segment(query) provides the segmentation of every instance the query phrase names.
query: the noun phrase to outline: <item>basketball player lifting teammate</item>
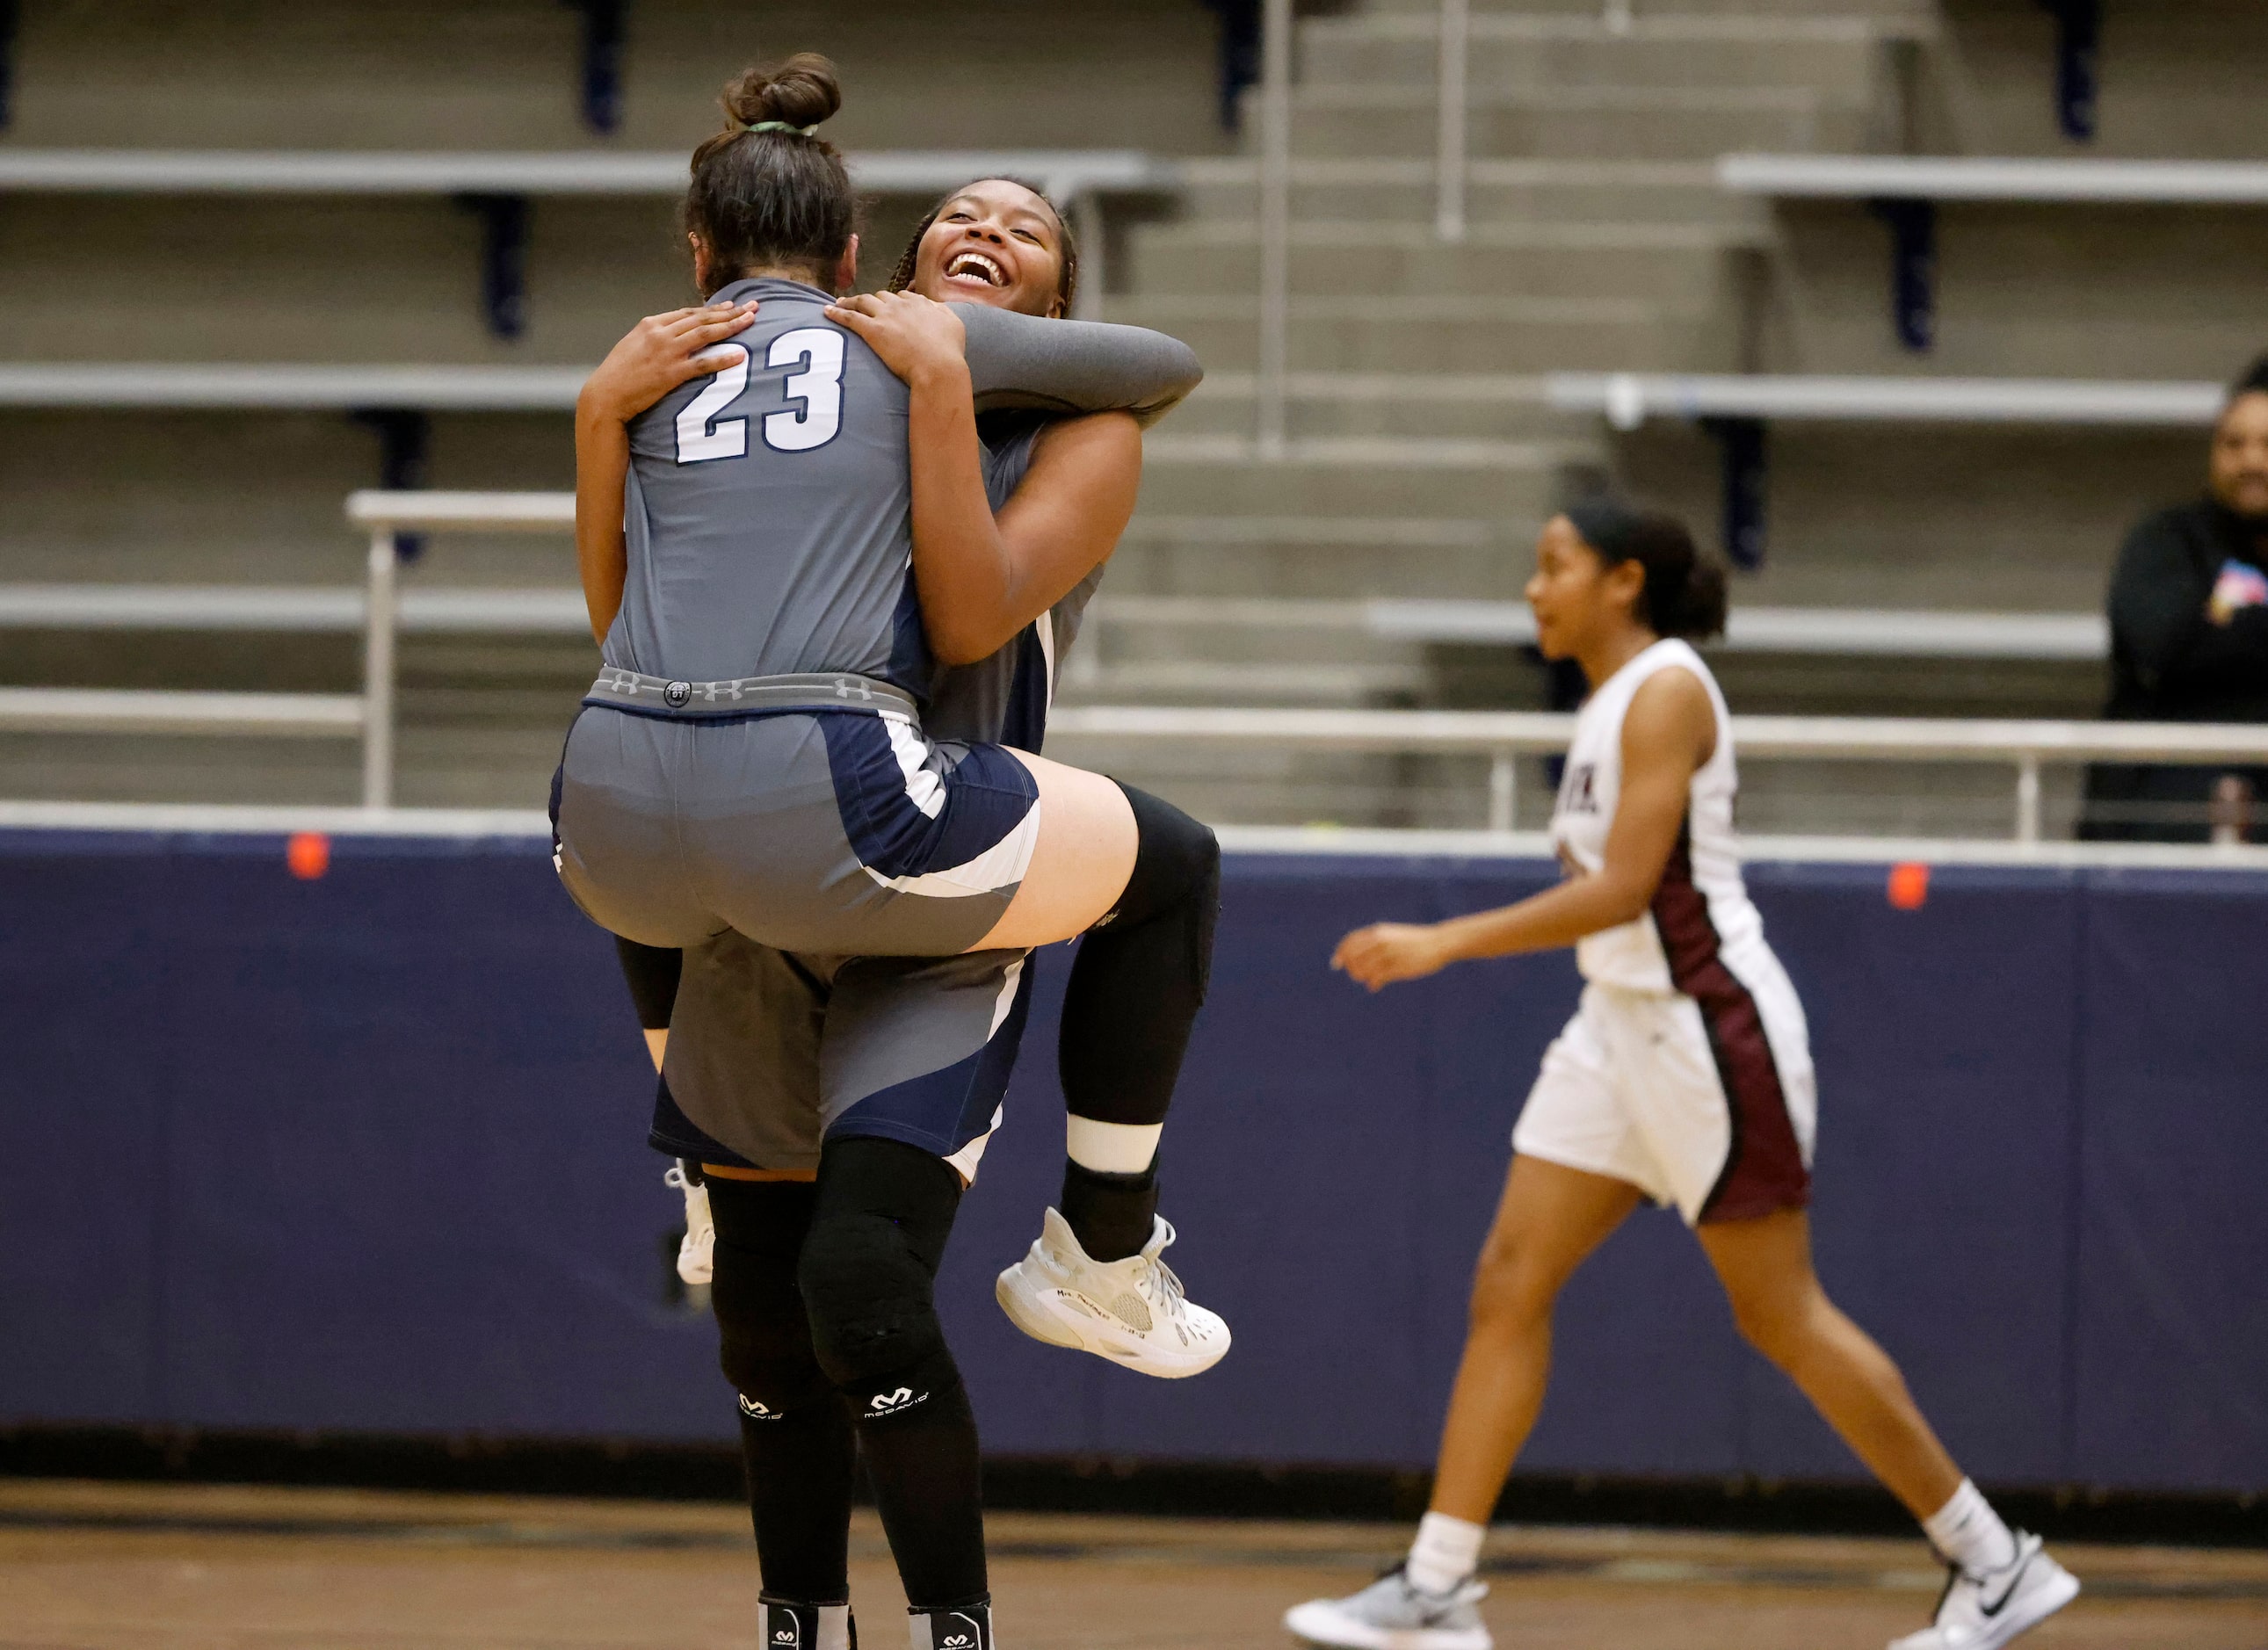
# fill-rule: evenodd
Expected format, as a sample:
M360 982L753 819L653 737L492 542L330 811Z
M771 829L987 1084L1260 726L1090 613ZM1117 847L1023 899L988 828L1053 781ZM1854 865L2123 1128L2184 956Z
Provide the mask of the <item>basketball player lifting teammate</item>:
M1197 904L1185 865L1152 862L1152 813L1182 842L1203 829L1108 782L990 744L939 745L918 719L932 656L976 660L1025 624L977 461L971 394L1013 388L1048 406L1160 410L1194 379L1177 345L1130 329L987 321L908 296L831 306L819 284L848 286L854 256L848 183L838 157L810 131L840 100L822 60L745 77L727 92L728 129L696 154L688 211L702 285L717 299L762 304L734 353L612 435L622 533L605 529L609 500L583 466L585 584L608 660L567 744L556 804L561 873L584 908L622 936L659 949L698 947L727 926L782 954L1001 961L1114 916L1145 927L1151 908ZM929 1294L970 1155L990 1121L971 1116L967 1085L850 1083L833 1094L814 1182L747 1181L747 1220L724 1219L716 1289L728 1366L752 1422L752 1490L767 1585L767 1639L836 1646L847 1640L839 1522L817 1503L848 1502L851 1403L921 1646L989 1640L974 1425ZM907 1014L886 977L858 995L836 978L825 1009L826 1078L903 1063ZM1004 983L980 1016L931 1015L968 1041L977 1068L1014 992ZM578 439L608 445L608 420L581 417Z
M1208 969L1219 856L1210 832L1130 786L1150 895L1086 938L1066 990L1057 1059L1069 1114L1062 1197L1026 1258L1002 1274L997 1293L1012 1320L1036 1339L1094 1352L1138 1372L1172 1378L1201 1373L1228 1350L1227 1326L1188 1300L1160 1255L1174 1234L1157 1212L1159 1141ZM816 1080L819 1011L838 979L899 1005L911 993L939 1005L961 998L991 1030L970 1091L982 1115L999 1101L1015 1057L1034 972L1028 962L927 960L789 958L727 930L684 954L616 941L657 1067L673 1041L678 1052L658 1095L652 1143L681 1160L669 1178L685 1191L687 1223L679 1270L689 1284L711 1281L713 1182L749 1177L756 1157L774 1166L817 1157L812 1119L832 1117ZM1067 420L1008 411L981 417L984 485L1019 589L996 609L995 630L1022 622L1005 647L938 674L923 718L932 738L1040 749L1056 678L1126 519L1139 477L1139 434L1123 413ZM1077 245L1052 203L1020 180L980 178L946 195L914 231L888 290L1055 318L1068 311L1077 285ZM687 310L640 323L594 375L586 396L618 424L680 384L713 371L703 352L750 324L754 305ZM603 490L611 481L602 453L592 452L584 471ZM972 1177L982 1134L954 1157ZM996 1023L990 1009L1005 984L1015 1001Z
M2070 1602L2080 1586L2029 1535L2009 1529L1945 1452L1888 1356L1828 1299L1813 1271L1807 1213L1816 1098L1803 1010L1745 893L1733 824L1736 775L1727 709L1713 677L1690 644L1722 629L1725 579L1675 519L1602 499L1578 505L1544 527L1528 592L1544 655L1578 662L1592 689L1577 723L1550 829L1568 877L1559 887L1511 906L1427 925L1380 924L1346 935L1331 961L1372 991L1469 960L1573 946L1586 984L1577 1013L1548 1050L1513 1135L1514 1159L1473 1283L1470 1325L1440 1444L1432 1499L1406 1561L1360 1594L1297 1606L1285 1623L1303 1640L1351 1650L1490 1650L1476 1573L1485 1524L1543 1403L1556 1296L1576 1268L1645 1198L1675 1206L1695 1230L1748 1340L1789 1376L1852 1449L1918 1519L1949 1570L1933 1622L1893 1650L1993 1650Z

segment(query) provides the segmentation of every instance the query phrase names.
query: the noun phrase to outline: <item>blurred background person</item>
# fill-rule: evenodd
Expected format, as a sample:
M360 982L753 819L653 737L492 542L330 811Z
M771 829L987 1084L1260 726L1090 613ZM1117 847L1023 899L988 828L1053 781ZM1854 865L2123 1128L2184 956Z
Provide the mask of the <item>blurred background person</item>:
M2268 355L2262 356L2234 384L2212 438L2207 492L2192 501L2153 512L2132 528L2121 550L2108 594L2114 684L2105 716L2113 720L2240 723L2268 721ZM2249 838L2257 799L2268 792L2268 768L2101 764L2090 770L2083 836L2095 840L2203 841L2216 834L2231 841Z

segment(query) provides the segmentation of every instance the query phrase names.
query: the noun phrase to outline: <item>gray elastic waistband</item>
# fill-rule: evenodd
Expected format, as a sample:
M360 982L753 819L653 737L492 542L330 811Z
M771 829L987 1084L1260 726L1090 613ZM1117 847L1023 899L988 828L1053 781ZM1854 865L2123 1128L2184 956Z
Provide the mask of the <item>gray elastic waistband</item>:
M585 702L655 715L691 718L818 709L863 709L895 711L917 718L917 708L909 694L883 681L853 674L814 674L744 678L718 681L670 680L612 667L600 671Z

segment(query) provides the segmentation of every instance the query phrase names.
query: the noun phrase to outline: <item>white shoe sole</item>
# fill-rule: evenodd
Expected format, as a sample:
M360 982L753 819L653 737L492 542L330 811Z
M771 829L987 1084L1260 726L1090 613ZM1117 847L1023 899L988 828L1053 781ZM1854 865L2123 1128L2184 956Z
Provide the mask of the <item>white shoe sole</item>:
M1308 1644L1325 1646L1329 1650L1493 1650L1493 1639L1484 1627L1467 1629L1429 1628L1399 1629L1381 1628L1353 1618L1340 1609L1335 1601L1317 1600L1292 1608L1284 1617L1284 1624L1293 1636Z
M2073 1602L2082 1589L2077 1578L2050 1559L2053 1574L2010 1601L2004 1613L1991 1623L1981 1634L1964 1646L1964 1650L1999 1650ZM1889 1650L1942 1650L1944 1641L1933 1627L1892 1642Z
M1050 1285L1033 1285L1025 1277L1021 1262L1000 1273L996 1285L996 1299L1011 1322L1027 1337L1048 1344L1090 1352L1136 1372L1160 1379L1182 1379L1211 1368L1228 1350L1228 1342L1198 1350L1176 1352L1161 1347L1130 1331L1114 1330L1108 1323L1064 1302L1062 1292Z
M2069 1604L2080 1594L2080 1585L2077 1578L2057 1565L2053 1575L2043 1584L2013 1601L1977 1646L1977 1650L1997 1650Z

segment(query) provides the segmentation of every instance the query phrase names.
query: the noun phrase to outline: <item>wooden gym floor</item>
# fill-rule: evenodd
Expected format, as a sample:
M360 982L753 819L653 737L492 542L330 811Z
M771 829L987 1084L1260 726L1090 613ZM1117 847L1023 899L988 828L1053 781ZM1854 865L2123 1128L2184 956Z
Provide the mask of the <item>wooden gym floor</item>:
M754 1650L755 1565L743 1514L727 1506L0 1479L0 1650ZM1920 1542L1603 1529L1501 1528L1491 1537L1486 1615L1502 1650L1871 1650L1925 1622L1939 1580ZM1003 1650L1285 1650L1280 1612L1305 1597L1353 1589L1393 1558L1408 1532L1395 1527L998 1514L990 1521L996 1606ZM2268 1646L2268 1551L2059 1547L2090 1591L2023 1643L2038 1650L2262 1650ZM862 1512L853 1535L853 1585L868 1650L897 1650L902 1603L873 1514Z

